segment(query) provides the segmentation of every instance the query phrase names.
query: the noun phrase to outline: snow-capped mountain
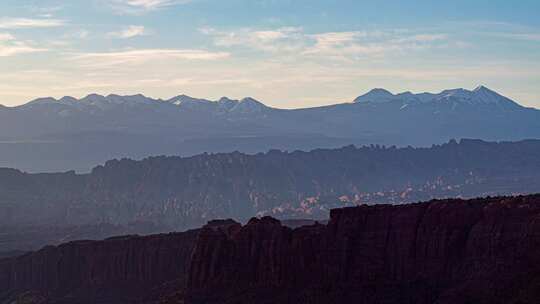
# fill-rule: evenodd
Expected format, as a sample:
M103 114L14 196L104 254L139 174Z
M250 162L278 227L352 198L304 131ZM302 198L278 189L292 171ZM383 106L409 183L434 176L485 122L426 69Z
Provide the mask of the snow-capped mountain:
M18 107L0 107L0 166L16 167L33 171L73 169L86 170L107 159L118 157L142 158L151 155L174 154L188 155L203 152L232 151L257 152L274 148L291 150L336 147L351 144L417 145L424 146L446 142L453 138L473 138L489 140L514 140L540 137L540 110L526 108L486 87L481 86L473 90L459 89L445 90L439 93L405 93L394 94L384 89L374 89L350 102L321 107L289 110L273 108L249 97L238 100L225 97L215 100L204 99L181 95L166 100L150 98L139 94L129 96L92 94L80 99L70 97L37 99Z
M406 105L417 103L436 103L449 104L455 107L459 105L482 106L495 106L508 109L516 109L521 106L510 99L499 94L491 90L484 86L479 86L473 90L467 90L462 88L445 90L437 94L429 93L424 93L414 94L410 92L405 92L397 94L393 94L385 89L374 89L363 95L356 98L353 102L362 103L375 103L396 102Z
M270 108L251 97L247 97L241 100L234 100L227 97L223 97L216 101L213 101L205 99L199 99L184 95L180 95L167 101L184 109L204 111L214 114L224 114L228 113L243 114L254 114L262 112Z
M241 100L233 107L230 110L231 113L244 114L253 114L260 113L266 110L268 107L266 106L262 103L250 97L248 97Z
M181 108L181 109L196 110L202 110L206 111L211 110L216 107L216 102L210 101L210 100L194 98L186 95L180 95L168 100L168 102Z

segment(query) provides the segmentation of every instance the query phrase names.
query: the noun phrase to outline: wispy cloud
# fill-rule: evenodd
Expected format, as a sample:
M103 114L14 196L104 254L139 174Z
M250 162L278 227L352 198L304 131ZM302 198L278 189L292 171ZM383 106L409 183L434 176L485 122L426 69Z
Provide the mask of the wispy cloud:
M223 52L214 52L203 50L177 49L140 49L136 50L130 50L111 52L87 53L73 55L72 59L78 61L84 66L90 67L109 66L132 64L139 64L155 60L169 60L173 59L178 60L204 60L202 61L223 59L229 57L229 53Z
M13 56L21 54L29 53L42 52L47 51L47 49L34 47L30 45L26 42L17 40L14 36L8 33L0 33L0 57L6 57Z
M185 4L192 2L192 0L108 0L109 4L117 13L128 14L139 14L155 10L166 7L169 7L174 5Z
M382 57L392 53L414 50L420 50L429 48L449 46L449 37L442 33L427 33L398 30L390 30L326 32L311 34L305 33L302 28L294 27L282 27L277 29L265 30L255 30L246 28L233 31L220 31L213 28L202 28L199 32L212 37L215 45L225 47L241 47L274 52L288 52L292 54L300 54L308 56L319 56L328 59L334 59L349 60L366 56L373 57Z
M214 40L214 44L218 46L229 47L246 47L261 50L274 52L279 51L296 51L304 47L304 35L301 27L284 27L268 30L255 30L246 28L233 31L221 31L214 28L205 27L198 30L203 34L211 36Z
M416 35L409 36L398 38L394 41L399 42L429 42L447 40L449 35L445 34L418 34Z
M41 19L19 18L2 18L0 21L0 29L14 29L35 28L39 28L58 27L63 26L67 23L63 20L57 19Z
M126 39L135 37L139 36L148 35L148 32L144 26L131 25L120 31L107 33L107 36L113 38L117 38Z
M467 33L490 38L498 38L514 40L518 40L532 42L536 42L540 41L540 31L537 27L516 23L492 21L474 21L472 22L454 22L449 24L455 28L466 29Z
M538 42L540 41L540 33L499 33L495 35L502 38L506 38L510 39L527 41Z
M449 47L448 35L439 33L434 34L428 33L416 33L409 31L390 31L358 31L321 33L309 36L316 42L306 49L302 54L324 56L327 58L339 59L343 60L358 59L368 57L383 57L392 54L401 53L405 51L417 51L434 48Z

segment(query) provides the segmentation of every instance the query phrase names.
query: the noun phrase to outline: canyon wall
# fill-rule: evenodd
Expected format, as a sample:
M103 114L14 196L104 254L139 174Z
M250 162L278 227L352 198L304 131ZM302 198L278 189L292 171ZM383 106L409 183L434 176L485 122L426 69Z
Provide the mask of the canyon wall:
M253 219L245 226L227 224L223 227L205 227L201 232L194 252L188 286L188 303L427 303L538 303L540 296L540 195L523 197L464 200L448 200L397 206L386 205L353 207L333 210L328 225L312 225L291 230L272 218Z
M316 223L291 229L272 217L253 218L244 226L232 220L213 220L200 230L142 237L130 236L112 238L101 241L76 241L0 261L0 303L69 304L109 303L172 304L181 303L202 304L255 303L259 304L290 303L320 304L341 303L385 304L412 303L418 304L495 303L533 304L540 302L540 195L464 200L440 200L399 206L383 205L351 207L332 210L328 224Z
M14 258L0 260L0 304L29 294L32 299L31 303L41 303L35 299L47 299L48 303L131 303L142 300L146 297L156 297L155 293L168 288L166 284L172 284L174 290L184 283L189 266L191 253L196 239L197 230L185 232L165 234L141 237L137 236L128 236L111 238L101 241L76 241L56 246L48 246L38 251Z

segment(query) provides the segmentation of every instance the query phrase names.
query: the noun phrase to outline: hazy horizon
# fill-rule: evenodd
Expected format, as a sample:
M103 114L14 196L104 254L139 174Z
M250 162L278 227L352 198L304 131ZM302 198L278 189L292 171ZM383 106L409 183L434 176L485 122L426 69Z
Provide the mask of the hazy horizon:
M0 103L9 106L19 105L39 97L84 96L91 93L128 95L139 94L164 99L181 94L202 98L217 99L222 96L237 98L251 96L270 106L281 108L311 107L349 101L373 88L381 87L394 92L433 92L460 87L471 89L479 85L484 85L526 106L540 108L540 22L537 17L540 5L537 1L520 1L519 5L500 1L455 1L451 3L435 3L420 0L404 3L357 1L276 1L143 0L41 1L20 1L8 0L0 4Z

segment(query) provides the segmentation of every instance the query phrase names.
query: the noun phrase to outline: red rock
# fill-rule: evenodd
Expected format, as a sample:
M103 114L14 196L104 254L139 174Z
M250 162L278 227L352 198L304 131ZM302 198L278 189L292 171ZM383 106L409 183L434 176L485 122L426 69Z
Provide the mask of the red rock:
M205 228L201 233L194 252L188 287L188 303L443 303L540 303L540 195L511 198L493 198L470 200L449 200L398 206L365 206L332 210L329 224L303 227L293 230L282 226L279 221L270 218L254 219L233 233Z
M170 281L175 281L182 285L189 265L191 253L196 237L197 231L182 232L141 237L131 236L111 238L103 241L76 241L57 246L49 246L38 251L15 258L0 260L0 300L31 291L47 295L49 299L68 299L72 303L97 303L105 299L118 301L142 297L150 292L153 288Z

